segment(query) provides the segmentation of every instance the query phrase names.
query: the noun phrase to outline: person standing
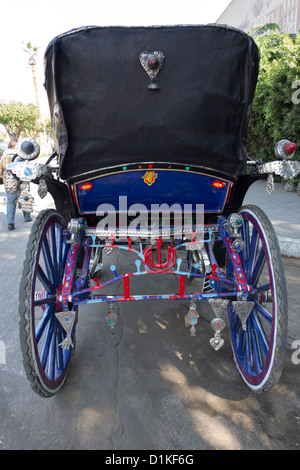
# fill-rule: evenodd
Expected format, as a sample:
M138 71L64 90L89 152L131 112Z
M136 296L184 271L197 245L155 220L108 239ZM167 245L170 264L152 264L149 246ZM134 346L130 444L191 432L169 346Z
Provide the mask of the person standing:
M16 207L21 191L19 182L15 192L11 193L6 190L7 212L7 216L8 230L15 230L15 219ZM3 182L5 187L6 171L8 163L11 163L16 156L16 149L17 141L16 139L12 139L9 144L7 150L5 150L0 161L0 173L3 177ZM29 223L32 219L29 212L23 211L24 221Z

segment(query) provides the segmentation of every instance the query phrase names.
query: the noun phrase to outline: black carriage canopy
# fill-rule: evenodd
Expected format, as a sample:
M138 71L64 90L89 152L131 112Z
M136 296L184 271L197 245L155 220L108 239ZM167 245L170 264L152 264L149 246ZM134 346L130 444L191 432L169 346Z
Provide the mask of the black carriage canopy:
M49 45L45 54L46 63L45 80L57 150L60 156L60 178L67 179L85 173L113 166L142 162L180 163L204 167L237 177L245 173L246 161L245 147L249 114L257 80L259 58L258 49L252 38L237 29L221 25L133 27L103 27L91 26L73 30L56 37ZM154 89L148 88L152 77L146 72L140 59L144 59L144 64L149 72L156 72Z

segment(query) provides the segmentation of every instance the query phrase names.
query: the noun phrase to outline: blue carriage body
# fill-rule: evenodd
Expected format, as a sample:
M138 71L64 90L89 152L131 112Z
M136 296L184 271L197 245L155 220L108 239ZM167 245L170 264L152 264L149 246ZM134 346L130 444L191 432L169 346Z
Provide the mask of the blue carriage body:
M182 211L188 207L195 211L197 206L203 205L203 212L222 214L232 186L229 180L192 172L189 166L182 170L161 169L151 164L142 169L130 170L126 166L120 171L113 171L102 176L80 181L74 184L74 198L80 215L91 214L96 214L99 206L107 204L107 208L111 205L119 212L126 212L137 204L140 210L151 211L160 208L162 212L172 209L176 211L176 208Z

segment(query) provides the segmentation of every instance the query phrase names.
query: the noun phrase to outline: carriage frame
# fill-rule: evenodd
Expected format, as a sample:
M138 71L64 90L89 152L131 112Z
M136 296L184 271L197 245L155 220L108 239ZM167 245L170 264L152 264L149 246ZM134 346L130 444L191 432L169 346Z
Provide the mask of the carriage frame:
M269 391L278 381L283 367L287 330L287 294L279 246L272 224L260 208L252 205L243 206L244 196L252 183L268 175L268 188L272 189L273 174L280 173L288 179L300 171L296 163L290 161L296 150L283 140L277 148L278 160L264 165L242 154L243 169L234 175L217 165L196 164L195 160L165 159L126 160L95 168L95 161L87 170L68 175L67 156L68 138L63 108L48 76L48 92L57 144L56 150L46 164L39 163L37 145L32 139L24 139L18 143L18 152L23 161L11 163L9 170L12 177L23 181L20 202L29 210L29 182L38 183L38 193L42 198L49 192L53 197L56 208L41 212L34 222L28 243L20 288L20 333L25 369L32 388L43 397L52 396L60 390L66 380L75 346L76 328L79 307L90 303L108 303L107 323L111 331L115 331L117 320L116 303L156 300L181 300L191 302L186 317L191 336L195 336L197 323L201 320L197 311L197 302L204 300L208 301L215 315L211 323L213 334L209 344L218 352L224 344L224 328L228 328L235 362L243 380L255 392ZM134 280L142 277L147 286L147 276L155 276L161 286L166 275L176 280L177 290L167 293L134 293ZM158 93L157 77L166 57L154 50L150 55L143 52L140 61L150 80L148 94ZM120 272L118 266L110 263L108 279L102 276L103 254L109 264L109 255L115 251L125 252L134 259L126 272ZM160 207L155 213L155 218L149 217L150 198L138 198L152 188L158 188L153 202L158 203L162 188L175 197L167 200L167 209ZM139 217L128 217L128 210L114 209L115 191L119 187L123 188L118 195L127 193L129 203L144 203L142 209L134 207ZM51 43L51 53L74 36L98 33L97 27L67 33ZM237 34L244 40L253 46L253 40L241 32L217 25L215 30L225 35ZM58 156L60 173L57 178L49 165L54 156ZM173 201L181 195L181 205L188 208L187 212L174 210ZM192 189L187 200L181 189L188 186ZM52 55L49 68L59 68L61 63L55 65ZM199 207L191 207L191 202L199 201ZM121 286L121 290L112 291L114 286ZM191 199L194 193L199 194L195 200ZM204 33L215 28L211 25ZM98 207L102 201L105 207Z

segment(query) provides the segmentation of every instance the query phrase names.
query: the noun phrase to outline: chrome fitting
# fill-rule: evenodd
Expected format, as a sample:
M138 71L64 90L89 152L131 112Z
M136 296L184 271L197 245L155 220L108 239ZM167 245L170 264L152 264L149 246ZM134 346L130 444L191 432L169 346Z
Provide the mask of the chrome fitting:
M80 233L85 229L85 225L83 221L78 219L70 219L72 220L68 223L68 227L67 227L71 234L71 238L66 242L70 244L77 242L79 238Z

